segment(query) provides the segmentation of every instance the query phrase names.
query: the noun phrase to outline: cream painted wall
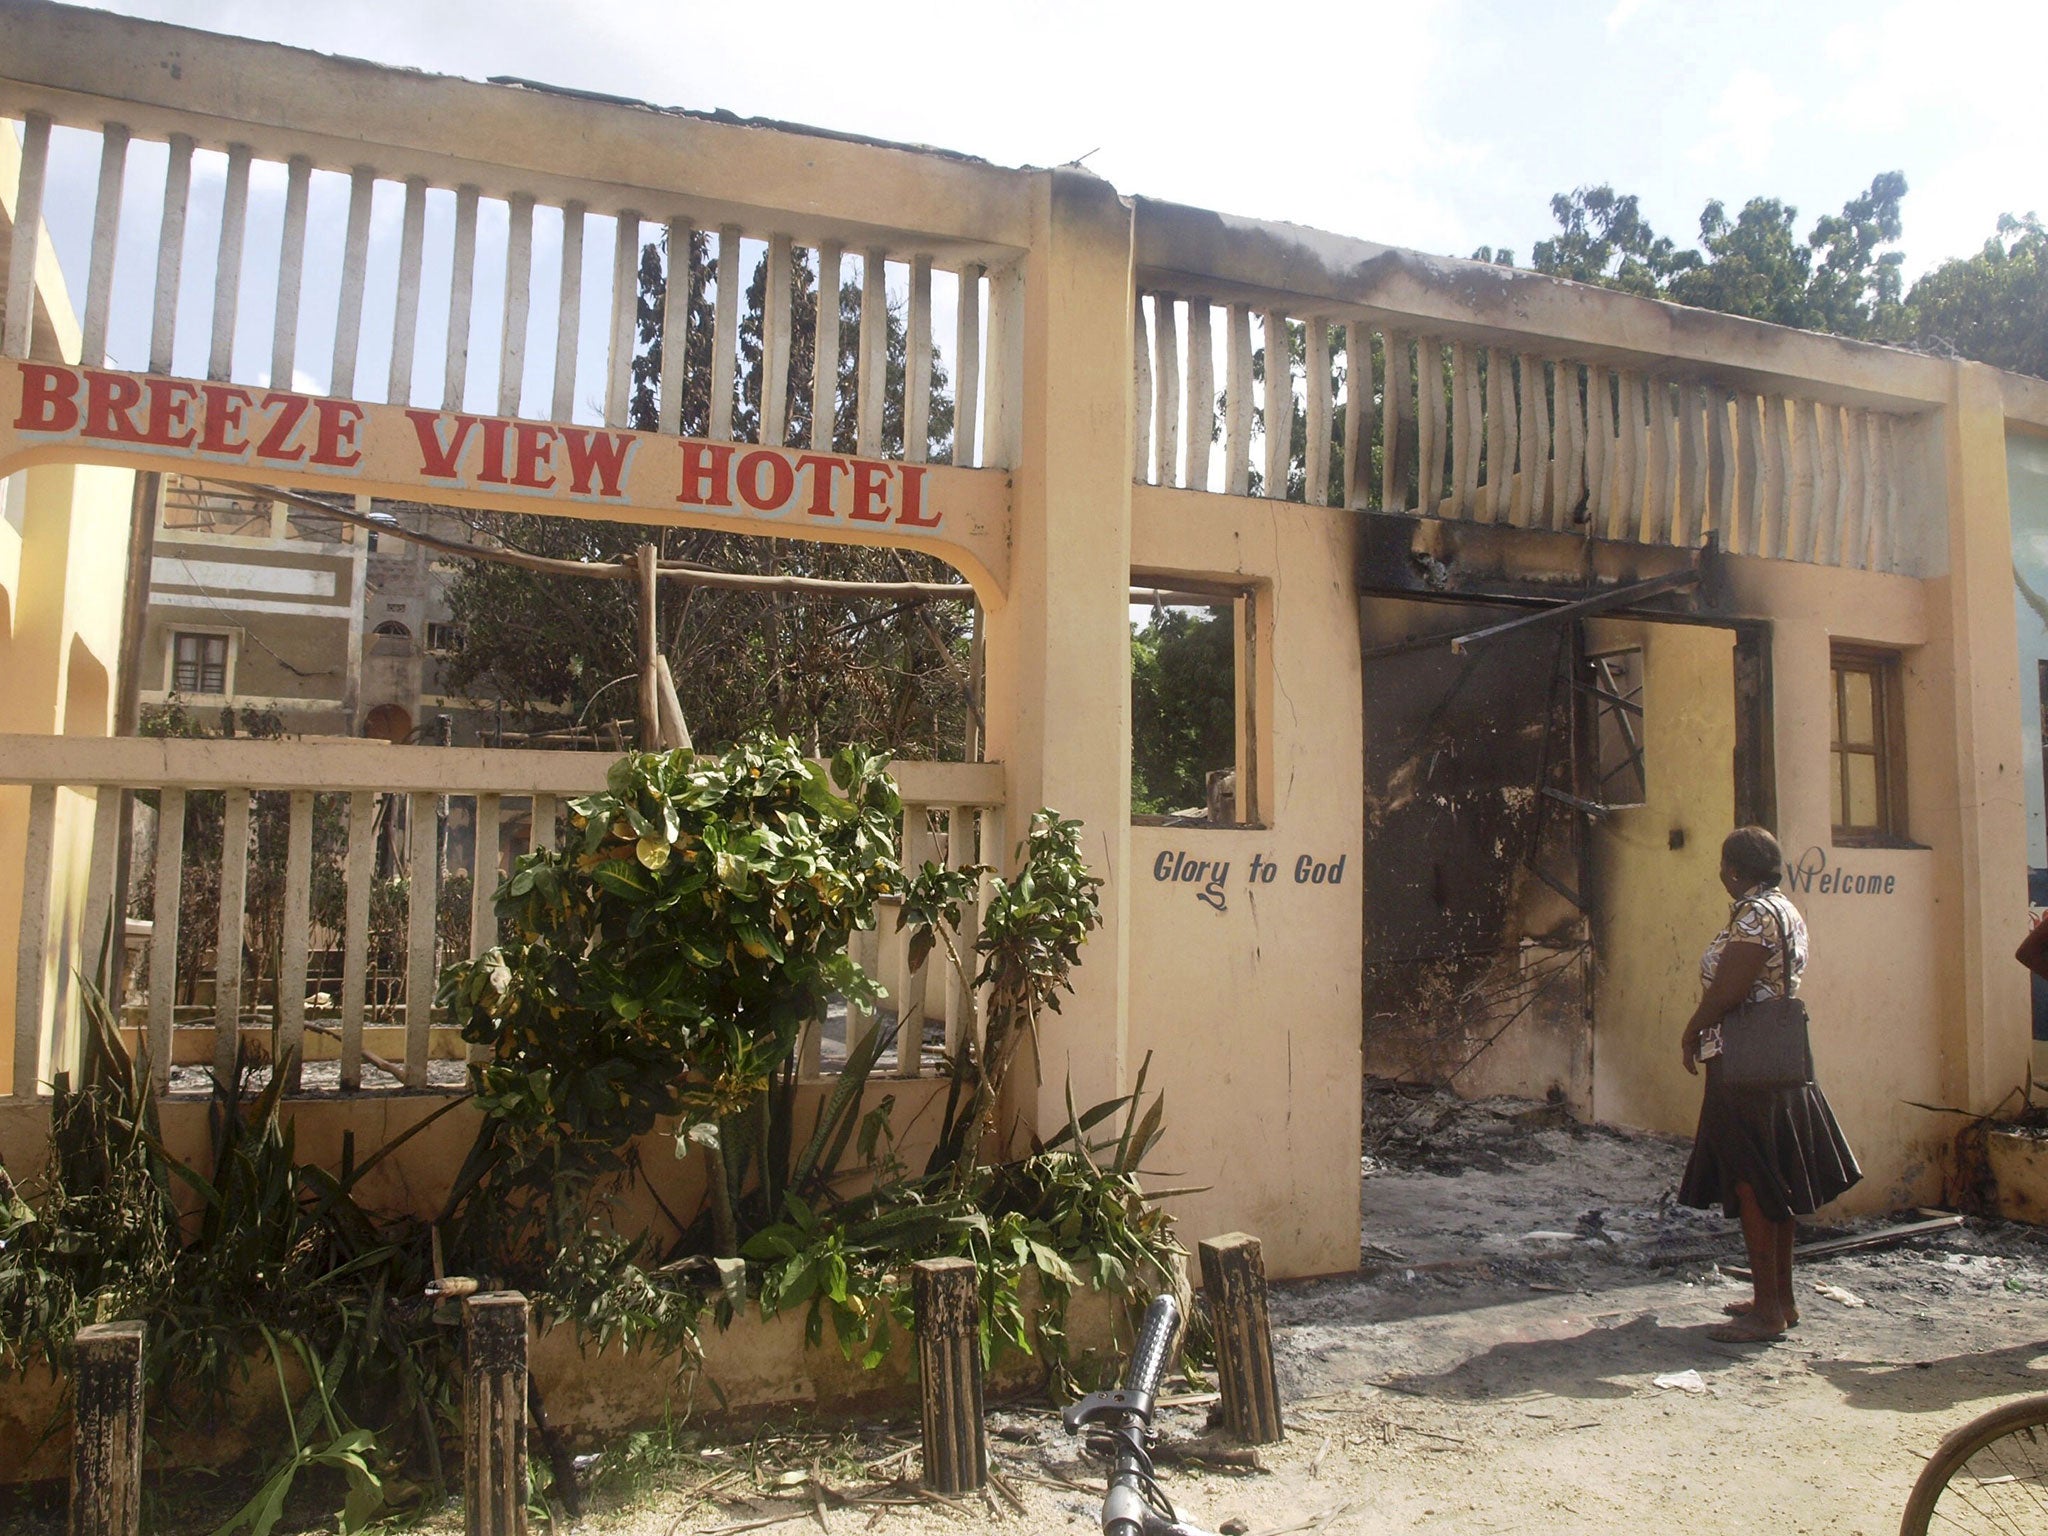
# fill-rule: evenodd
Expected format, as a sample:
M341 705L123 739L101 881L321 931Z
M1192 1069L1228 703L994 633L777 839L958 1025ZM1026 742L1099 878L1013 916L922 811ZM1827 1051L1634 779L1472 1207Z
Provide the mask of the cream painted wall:
M1148 1084L1166 1091L1165 1138L1154 1159L1166 1184L1208 1186L1172 1202L1186 1243L1235 1229L1256 1233L1275 1277L1354 1269L1359 1251L1360 978L1363 776L1360 668L1350 515L1318 508L1138 487L1134 493L1132 563L1145 571L1254 585L1262 615L1251 682L1264 758L1259 829L1132 828L1130 1052L1134 1063L1153 1053ZM1179 855L1228 865L1221 912L1197 897L1207 883L1156 879L1159 861ZM1344 868L1338 884L1296 882L1296 862L1303 857ZM1269 880L1248 883L1253 856L1278 866Z

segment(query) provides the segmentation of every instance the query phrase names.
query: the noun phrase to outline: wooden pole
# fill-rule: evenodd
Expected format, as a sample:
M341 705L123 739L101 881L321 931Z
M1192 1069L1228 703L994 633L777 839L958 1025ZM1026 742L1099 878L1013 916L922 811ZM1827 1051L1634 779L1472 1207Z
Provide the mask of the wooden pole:
M525 1536L527 1488L528 1302L520 1292L494 1292L469 1296L464 1302L464 1345L465 1529L468 1536Z
M963 1258L942 1258L913 1264L913 1290L919 1357L925 1486L939 1493L953 1495L980 1490L987 1481L982 1365L979 1335L979 1282L976 1264Z
M641 750L653 752L661 749L660 710L657 662L658 650L657 627L658 604L657 551L652 543L641 544L637 552L640 594L639 625L639 704Z
M85 1326L77 1332L73 1343L74 1429L68 1536L140 1536L142 1454L144 1441L142 1363L145 1327L140 1321Z
M1198 1244L1203 1283L1214 1327L1220 1392L1226 1427L1233 1438L1250 1445L1274 1443L1284 1439L1271 1339L1266 1282L1260 1240L1242 1233L1228 1233Z

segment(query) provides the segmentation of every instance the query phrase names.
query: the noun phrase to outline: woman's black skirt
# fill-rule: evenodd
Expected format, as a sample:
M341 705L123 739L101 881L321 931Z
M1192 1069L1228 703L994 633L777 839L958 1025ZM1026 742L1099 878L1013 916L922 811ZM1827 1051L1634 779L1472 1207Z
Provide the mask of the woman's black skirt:
M1720 1206L1728 1217L1739 1216L1738 1184L1750 1184L1763 1215L1775 1221L1812 1213L1857 1183L1863 1175L1818 1085L1765 1089L1722 1086L1718 1081L1717 1062L1708 1061L1705 1092L1694 1147L1677 1193L1680 1204L1705 1209Z

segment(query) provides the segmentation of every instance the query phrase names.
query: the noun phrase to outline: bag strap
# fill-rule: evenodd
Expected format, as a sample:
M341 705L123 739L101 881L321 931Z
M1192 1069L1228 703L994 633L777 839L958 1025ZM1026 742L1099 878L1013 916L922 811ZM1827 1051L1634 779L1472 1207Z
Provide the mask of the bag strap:
M1745 904L1752 903L1764 907L1769 913L1779 933L1782 980L1781 990L1778 995L1782 998L1790 998L1792 978L1789 931L1777 906L1765 896L1752 896L1745 899Z

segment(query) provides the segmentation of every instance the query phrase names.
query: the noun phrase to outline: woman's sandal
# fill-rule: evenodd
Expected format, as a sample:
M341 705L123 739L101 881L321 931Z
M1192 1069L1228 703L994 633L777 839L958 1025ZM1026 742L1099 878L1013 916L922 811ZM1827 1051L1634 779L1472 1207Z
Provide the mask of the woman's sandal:
M1722 1311L1731 1317L1740 1318L1753 1315L1756 1303L1752 1300L1738 1300L1724 1304ZM1786 1325L1788 1329L1798 1327L1800 1319L1798 1313L1792 1312L1786 1315Z
M1706 1335L1710 1340L1726 1343L1751 1343L1762 1344L1775 1342L1784 1336L1785 1329L1768 1330L1750 1316L1709 1328Z

